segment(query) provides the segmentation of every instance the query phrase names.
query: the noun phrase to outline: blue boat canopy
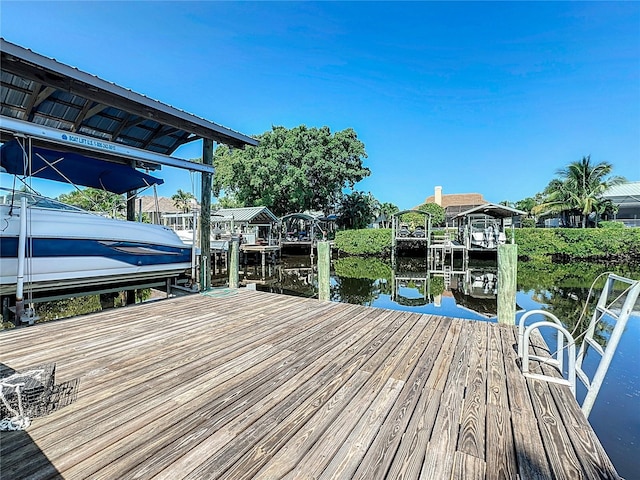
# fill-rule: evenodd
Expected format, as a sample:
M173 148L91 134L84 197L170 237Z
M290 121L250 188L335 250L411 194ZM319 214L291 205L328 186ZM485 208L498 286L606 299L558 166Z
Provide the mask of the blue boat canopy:
M27 172L24 152L21 146L15 139L0 146L0 167L9 174L31 176L83 186L97 188L119 194L156 184L163 184L163 180L141 172L129 166L87 156L72 152L58 151L32 145L32 158L31 173Z

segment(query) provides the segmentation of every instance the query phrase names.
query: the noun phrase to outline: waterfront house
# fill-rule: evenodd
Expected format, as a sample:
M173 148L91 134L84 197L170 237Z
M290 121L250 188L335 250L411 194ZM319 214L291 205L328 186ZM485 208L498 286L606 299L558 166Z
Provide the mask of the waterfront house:
M188 221L187 217L176 217L176 214L184 213L181 209L176 206L173 199L165 197L157 197L149 195L150 196L138 196L136 208L139 214L140 213L152 223L157 224L164 224L172 228L176 227L185 229L188 227L182 223Z
M482 194L476 193L452 194L443 194L441 185L435 187L434 195L427 197L423 203L434 203L444 208L445 212L445 225L452 225L454 217L473 208L489 203ZM414 209L419 209L419 207L414 207Z
M621 222L628 226L640 227L640 181L628 182L610 187L603 195L604 198L610 200L618 207L618 211L610 220Z

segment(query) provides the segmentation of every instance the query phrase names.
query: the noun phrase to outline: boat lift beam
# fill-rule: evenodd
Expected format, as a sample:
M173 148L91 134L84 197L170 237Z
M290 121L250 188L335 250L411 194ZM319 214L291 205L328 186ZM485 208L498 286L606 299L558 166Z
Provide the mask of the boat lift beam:
M129 146L119 143L112 142L40 125L0 115L0 131L16 137L29 137L37 141L92 151L102 157L127 163L133 160L148 168L158 168L162 166L168 166L197 172L214 174L214 166L207 164L201 164L186 160Z

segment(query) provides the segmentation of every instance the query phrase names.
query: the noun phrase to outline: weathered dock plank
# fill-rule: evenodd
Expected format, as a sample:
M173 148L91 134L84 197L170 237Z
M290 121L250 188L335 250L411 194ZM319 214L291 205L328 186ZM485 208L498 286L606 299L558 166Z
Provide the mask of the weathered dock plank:
M536 478L619 478L605 452L566 387L524 378L517 367L514 327L239 290L211 296L199 295L159 301L0 333L0 364L17 371L39 364L56 363L58 382L80 377L80 393L75 403L34 421L26 432L1 432L0 465L2 478L236 479L315 478L347 479Z

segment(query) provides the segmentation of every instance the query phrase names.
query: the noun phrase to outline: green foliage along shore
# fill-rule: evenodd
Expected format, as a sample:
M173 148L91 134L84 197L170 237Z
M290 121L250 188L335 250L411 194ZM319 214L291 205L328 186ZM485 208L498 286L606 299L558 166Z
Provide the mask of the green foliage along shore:
M389 257L391 253L392 239L391 229L359 229L355 230L351 230L337 231L334 246L337 251L348 255L363 256Z
M592 262L615 261L640 262L640 228L606 228L594 229L560 228L547 229L533 228L514 229L515 241L518 245L518 253L520 258L540 261L567 261L572 260Z
M640 262L640 228L565 229L561 228L548 229L528 228L514 229L519 257L524 260L533 260L545 262L574 260L578 261L597 262L613 261L618 262ZM363 256L390 257L392 240L390 229L363 229L357 230L338 231L335 240L335 249L341 254Z

